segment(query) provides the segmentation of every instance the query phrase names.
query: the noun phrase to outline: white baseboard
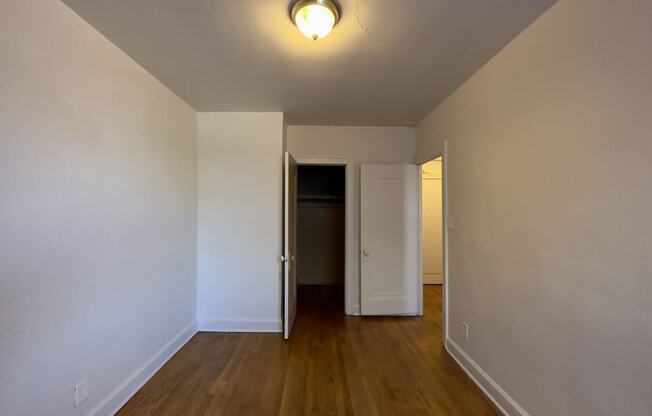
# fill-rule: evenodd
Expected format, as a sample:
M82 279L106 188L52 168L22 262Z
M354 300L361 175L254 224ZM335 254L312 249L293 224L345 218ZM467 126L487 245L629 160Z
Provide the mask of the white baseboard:
M111 416L116 414L119 410L160 368L179 350L197 333L197 322L192 322L169 341L147 361L133 372L97 405L89 411L88 416Z
M351 315L361 315L361 311L360 304L354 304L353 306Z
M198 331L203 332L238 332L267 333L277 333L282 332L282 324L281 320L261 320L240 319L236 320L202 320L198 322Z
M453 358L482 391L505 416L529 416L529 414L493 379L457 344L451 338L447 338L446 343L446 349Z

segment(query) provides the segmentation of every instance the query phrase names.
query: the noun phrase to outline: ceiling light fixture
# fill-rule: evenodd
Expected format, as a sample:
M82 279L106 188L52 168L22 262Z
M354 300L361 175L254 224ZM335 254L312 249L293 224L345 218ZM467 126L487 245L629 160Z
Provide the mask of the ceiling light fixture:
M339 6L332 0L299 0L292 6L291 15L292 20L301 32L307 37L316 40L326 37L339 20L340 14Z

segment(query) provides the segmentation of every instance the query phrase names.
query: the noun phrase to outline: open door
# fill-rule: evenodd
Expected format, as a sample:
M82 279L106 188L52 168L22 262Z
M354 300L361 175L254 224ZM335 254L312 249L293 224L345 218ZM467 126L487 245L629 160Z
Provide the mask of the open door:
M296 315L297 305L296 251L297 198L297 187L298 167L296 161L287 151L284 157L284 252L282 258L284 265L284 308L283 306L284 336L285 340L289 338Z
M419 258L418 240L419 232L419 222L418 169L416 165L361 165L361 314L366 315L414 315L418 314Z

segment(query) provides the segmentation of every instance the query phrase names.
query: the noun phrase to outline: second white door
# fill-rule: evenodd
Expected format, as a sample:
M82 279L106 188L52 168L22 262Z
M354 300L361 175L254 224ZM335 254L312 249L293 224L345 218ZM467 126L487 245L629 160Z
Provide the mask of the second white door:
M418 272L419 256L418 243L419 217L418 190L418 170L416 165L361 165L361 314L366 315L415 315L418 311Z

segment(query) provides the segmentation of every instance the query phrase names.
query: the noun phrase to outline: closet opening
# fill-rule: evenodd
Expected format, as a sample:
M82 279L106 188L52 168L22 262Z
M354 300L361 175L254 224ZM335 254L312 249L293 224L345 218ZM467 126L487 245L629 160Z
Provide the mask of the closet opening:
M323 312L343 314L345 298L346 243L345 237L346 227L346 166L300 165L298 166L297 189L297 252L296 267L298 288L297 293L298 313L307 312Z

